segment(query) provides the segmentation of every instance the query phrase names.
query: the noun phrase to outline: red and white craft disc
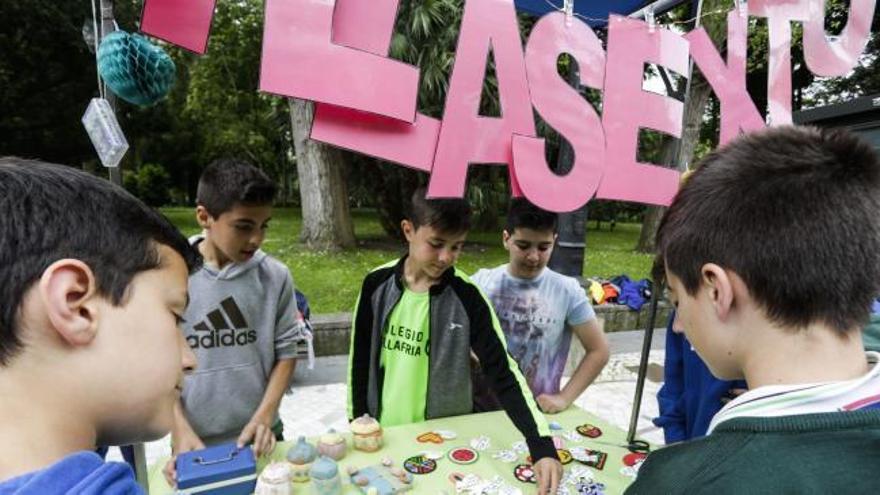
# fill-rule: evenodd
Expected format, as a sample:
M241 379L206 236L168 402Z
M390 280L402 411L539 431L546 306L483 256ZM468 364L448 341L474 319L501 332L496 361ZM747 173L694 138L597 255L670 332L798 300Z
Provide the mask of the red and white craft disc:
M477 452L471 448L461 447L449 451L448 458L453 462L459 464L471 464L477 461L479 456Z

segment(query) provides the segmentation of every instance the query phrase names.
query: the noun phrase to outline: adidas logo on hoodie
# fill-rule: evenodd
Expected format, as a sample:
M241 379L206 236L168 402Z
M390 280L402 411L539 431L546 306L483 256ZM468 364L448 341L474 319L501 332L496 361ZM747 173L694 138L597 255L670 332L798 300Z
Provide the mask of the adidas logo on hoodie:
M225 347L246 346L252 344L256 341L256 330L250 329L245 318L232 296L220 302L220 307L208 313L206 319L193 326L194 334L186 337L187 342L192 349L207 349Z

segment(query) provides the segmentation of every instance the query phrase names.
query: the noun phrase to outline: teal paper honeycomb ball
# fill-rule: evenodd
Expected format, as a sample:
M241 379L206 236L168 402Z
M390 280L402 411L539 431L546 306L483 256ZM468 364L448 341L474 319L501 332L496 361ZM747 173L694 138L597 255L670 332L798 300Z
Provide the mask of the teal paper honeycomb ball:
M143 106L153 105L166 95L174 83L176 71L175 63L161 48L151 43L142 36L121 31L116 31L103 38L98 51L98 71L106 83L117 96L131 103Z

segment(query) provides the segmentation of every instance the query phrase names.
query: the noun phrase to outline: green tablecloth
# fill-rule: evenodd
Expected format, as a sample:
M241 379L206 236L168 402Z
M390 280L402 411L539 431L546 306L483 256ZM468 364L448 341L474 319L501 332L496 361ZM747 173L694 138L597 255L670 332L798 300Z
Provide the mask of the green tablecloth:
M344 494L357 494L361 492L349 483L345 468L350 465L361 467L380 463L383 458L390 457L398 467L405 459L426 450L445 452L455 447L468 446L471 439L484 435L490 438L491 446L480 454L479 461L469 465L458 465L445 458L437 461L437 469L428 475L416 475L413 487L414 494L435 494L443 490L454 494L454 487L448 479L450 473L476 474L488 480L500 474L510 484L521 488L524 493L533 493L534 486L517 481L513 474L514 467L519 463L524 463L526 454L520 454L517 463L506 463L491 456L493 452L504 449L510 450L513 442L524 440L503 411L488 413L459 416L384 429L384 446L380 451L370 454L351 449L350 435L346 434L349 447L348 454L339 462ZM621 473L623 457L630 452L625 448L625 432L576 407L559 414L546 416L549 421L559 423L565 432L572 431L579 425L589 423L599 427L604 434L594 439L580 437L583 441L575 442L563 438L564 448L580 446L607 453L608 457L603 470L591 468L597 481L605 484L607 495L621 493L634 479ZM174 493L162 476L162 468L168 459L162 459L149 469L150 495ZM436 430L452 430L459 436L440 444L417 442L416 437L423 433ZM284 460L287 451L294 442L280 442L271 456L272 460ZM295 485L295 493L311 493L308 483ZM262 469L269 461L264 459L258 462L258 469ZM579 463L573 462L565 466L566 471ZM309 432L316 436L324 432Z

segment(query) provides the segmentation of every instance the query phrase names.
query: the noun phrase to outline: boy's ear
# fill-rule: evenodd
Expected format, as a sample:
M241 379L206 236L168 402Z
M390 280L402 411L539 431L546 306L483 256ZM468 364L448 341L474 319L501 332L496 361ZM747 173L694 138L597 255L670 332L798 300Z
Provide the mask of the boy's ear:
M709 297L719 319L723 320L726 319L733 305L734 299L734 291L733 282L727 271L718 265L713 263L706 263L701 269L702 283L709 292Z
M412 237L414 234L416 229L410 220L406 219L401 221L401 228L403 233L405 237L408 242L412 242Z
M509 250L509 243L511 236L511 235L505 228L502 232L502 238L503 246L507 249Z
M210 227L212 222L213 218L204 206L198 205L196 208L196 217L197 221L202 228L205 229Z
M44 271L38 285L39 295L43 302L46 316L53 328L64 341L73 346L85 345L91 342L97 331L98 324L97 289L94 275L89 266L77 259L64 259L55 262Z

